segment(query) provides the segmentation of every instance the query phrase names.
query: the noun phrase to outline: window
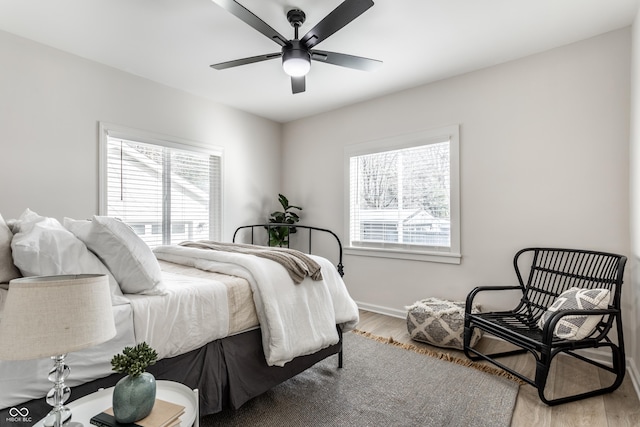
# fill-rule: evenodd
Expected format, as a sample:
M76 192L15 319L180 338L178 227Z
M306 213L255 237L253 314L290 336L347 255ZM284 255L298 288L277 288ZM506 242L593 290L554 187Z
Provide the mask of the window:
M221 233L221 152L204 149L192 144L174 141L142 132L101 123L100 137L101 171L100 214L116 217L127 223L150 247L178 243L182 241L204 239L219 240Z
M455 263L460 263L459 184L459 136L458 125L398 137L353 145L345 147L345 167L348 180L346 191L347 254L378 256Z

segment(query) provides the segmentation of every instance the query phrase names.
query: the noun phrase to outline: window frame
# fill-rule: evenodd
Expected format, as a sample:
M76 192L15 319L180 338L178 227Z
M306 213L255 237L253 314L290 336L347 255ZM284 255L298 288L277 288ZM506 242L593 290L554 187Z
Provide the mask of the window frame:
M99 122L99 205L98 209L99 215L108 215L108 181L107 177L108 171L107 165L108 157L108 137L155 145L172 149L187 151L219 157L220 182L217 191L218 202L217 206L210 199L210 209L216 206L217 213L210 212L210 222L216 222L215 224L209 223L209 238L213 239L216 235L221 236L224 229L223 219L224 205L224 151L222 147L200 143L188 140L105 122Z
M450 125L437 128L386 138L348 145L344 149L344 171L345 177L344 200L344 219L346 242L344 252L351 255L376 257L457 264L461 263L460 236L460 155L459 125ZM352 157L420 146L441 142L449 140L450 170L450 246L442 251L429 248L422 250L403 248L376 247L375 243L372 247L361 246L353 246L351 240L351 184L350 161Z

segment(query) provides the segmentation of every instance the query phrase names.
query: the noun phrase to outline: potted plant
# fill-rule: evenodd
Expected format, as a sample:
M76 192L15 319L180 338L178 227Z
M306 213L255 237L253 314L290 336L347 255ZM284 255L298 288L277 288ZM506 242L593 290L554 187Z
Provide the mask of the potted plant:
M300 219L297 213L293 211L293 209L302 210L302 208L298 206L290 205L288 200L284 195L280 194L278 199L284 211L276 211L270 214L269 223L280 224L296 224ZM269 235L269 246L288 246L289 242L289 234L297 232L296 231L295 227L268 227Z
M112 368L115 372L127 374L119 380L114 389L113 396L113 410L116 421L120 423L132 423L148 416L154 406L156 393L156 383L153 375L145 371L148 366L155 364L157 357L157 352L149 346L145 341L133 347L125 347L122 354L116 354L111 361Z

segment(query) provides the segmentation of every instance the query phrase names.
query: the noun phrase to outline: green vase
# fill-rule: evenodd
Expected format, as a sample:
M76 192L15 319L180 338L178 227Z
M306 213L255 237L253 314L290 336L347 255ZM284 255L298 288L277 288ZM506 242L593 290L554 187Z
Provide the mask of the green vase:
M156 391L156 382L154 376L147 372L145 372L136 377L127 376L119 380L114 388L112 401L114 416L117 422L122 423L133 423L149 415L155 403Z

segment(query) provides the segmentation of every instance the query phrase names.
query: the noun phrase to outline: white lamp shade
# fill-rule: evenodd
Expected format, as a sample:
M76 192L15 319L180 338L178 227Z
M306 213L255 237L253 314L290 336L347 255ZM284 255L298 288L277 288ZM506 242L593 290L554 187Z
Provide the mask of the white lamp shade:
M2 318L0 320L0 359L11 360L20 360L35 359L65 354L93 346L113 338L116 334L115 324L112 310L109 283L106 275L85 274L85 275L43 276L11 280Z

